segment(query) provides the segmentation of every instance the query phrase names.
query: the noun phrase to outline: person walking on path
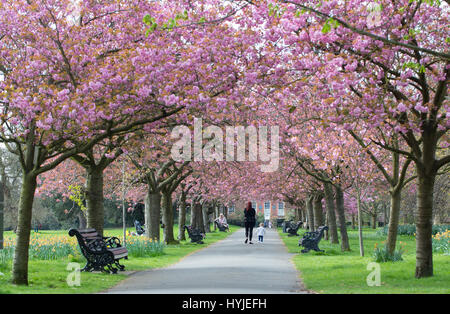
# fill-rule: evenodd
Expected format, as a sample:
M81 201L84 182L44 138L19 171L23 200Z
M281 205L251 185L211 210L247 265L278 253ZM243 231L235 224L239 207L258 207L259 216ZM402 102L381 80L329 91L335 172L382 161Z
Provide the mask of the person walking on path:
M254 244L252 242L253 229L255 225L256 221L256 212L254 208L252 208L252 206L251 202L248 202L244 212L245 217L244 218L245 230L245 234L246 238L244 243Z
M260 223L260 226L256 229L256 233L258 237L258 242L261 243L263 242L263 239L266 231L264 227L264 224L262 223Z

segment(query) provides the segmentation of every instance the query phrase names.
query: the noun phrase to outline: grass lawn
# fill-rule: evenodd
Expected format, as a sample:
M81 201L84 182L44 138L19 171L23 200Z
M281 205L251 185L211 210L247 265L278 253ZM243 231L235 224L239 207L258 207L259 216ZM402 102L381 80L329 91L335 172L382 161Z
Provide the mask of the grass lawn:
M68 264L72 260L68 257L62 257L55 260L29 260L29 286L17 286L10 283L11 277L11 264L0 270L0 294L11 293L29 294L50 293L93 293L105 290L113 286L122 280L126 278L126 274L108 274L95 272L89 273L81 272L81 287L69 287L66 282L67 277L71 271L66 269ZM207 234L202 245L190 243L190 240L184 241L179 244L166 246L163 255L154 257L131 257L127 260L123 260L120 262L126 266L126 271L135 271L165 267L178 261L189 254L227 237L230 233L216 231ZM63 231L41 231L37 234L32 233L32 237L43 238L48 238L65 237L70 238L65 230ZM117 236L122 240L122 229L105 229L105 236ZM11 232L5 232L5 240L14 241L15 235ZM83 268L85 264L85 257L78 257L75 261L80 263ZM230 227L232 233L240 228L235 226ZM178 226L174 226L176 238L178 235ZM130 231L134 231L134 228L129 228Z
M368 286L366 280L372 269L367 269L369 263L373 261L372 255L376 243L381 246L386 237L378 235L374 229L363 229L365 256L361 258L359 250L358 234L356 230L349 230L351 252L341 252L340 244L331 244L323 238L319 244L319 248L326 251L324 253L311 251L305 254L299 253L302 248L298 246L298 242L305 230L299 229L299 237L289 237L278 228L279 232L290 253L297 253L292 260L295 265L306 288L321 293L335 294L367 293L394 294L398 293L409 294L417 293L436 294L450 294L450 256L436 253L433 256L434 277L415 279L415 238L411 236L399 236L398 240L404 247L403 261L380 263L381 286Z

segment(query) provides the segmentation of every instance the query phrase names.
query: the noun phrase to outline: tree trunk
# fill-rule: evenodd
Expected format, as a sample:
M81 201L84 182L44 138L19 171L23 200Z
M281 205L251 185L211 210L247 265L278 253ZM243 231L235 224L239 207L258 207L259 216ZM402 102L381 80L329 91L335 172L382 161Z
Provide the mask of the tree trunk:
M145 202L145 216L146 236L151 239L158 242L160 241L160 226L161 196L159 192L154 192L149 190L146 197Z
M31 227L32 212L34 197L37 184L35 175L28 173L24 173L22 177L22 182L21 193L18 212L18 221L16 239L12 273L12 283L19 285L28 285L28 269L29 247Z
M208 212L209 211L208 204L205 202L206 203L202 204L202 211L203 225L203 229L204 233L209 233L211 232L209 215Z
M4 189L5 179L4 176L0 182L0 250L4 248Z
M330 242L338 244L339 243L338 236L336 218L336 213L335 215L336 210L335 205L332 188L332 185L329 183L324 183L324 193L325 197L327 214L329 231Z
M388 215L388 211L387 206L383 206L384 210L384 226L387 226L389 222Z
M432 244L432 223L433 201L433 191L435 180L435 174L427 174L417 166L418 181L417 194L417 206L416 229L416 268L415 277L418 278L433 276Z
M179 227L179 234L178 238L181 242L186 240L185 233L186 217L186 195L184 191L182 191L180 196L179 203L179 219L178 223Z
M341 237L341 250L344 251L350 251L349 239L348 236L345 216L344 199L343 192L340 186L338 184L336 187L335 185L336 201L336 211Z
M295 207L294 208L294 217L295 221L297 221L301 220L300 215L300 213L299 208Z
M204 226L203 225L202 211L202 207L200 203L198 202L194 202L191 209L191 225L194 229L203 230Z
M388 251L391 255L395 252L397 235L400 215L401 195L401 190L390 190L390 212L388 232L386 243L386 247Z
M215 212L214 216L214 220L218 219L219 217L219 205L216 204L214 208L214 212ZM217 228L216 224L214 222L214 230L218 229Z
M357 203L358 221L358 226L359 242L360 252L360 256L364 256L363 233L362 235L362 223L361 210L361 206L360 191L357 191L358 195L357 196Z
M92 167L87 170L86 195L87 215L87 227L96 229L99 234L103 236L104 218L104 208L103 185L103 168L97 167Z
M375 212L372 216L372 229L376 229L377 221L377 215Z
M314 212L312 202L312 196L308 196L306 199L306 206L308 222L309 231L311 232L314 231Z
M79 229L86 229L87 225L87 223L86 218L84 214L80 209L79 212L77 216L79 221Z
M163 236L164 242L167 244L175 244L179 242L175 240L173 230L174 220L174 216L172 202L172 193L170 192L166 192L162 193L163 215L163 225L164 223Z
M313 199L314 220L314 228L316 231L318 227L324 225L324 219L322 203L322 195L316 195Z

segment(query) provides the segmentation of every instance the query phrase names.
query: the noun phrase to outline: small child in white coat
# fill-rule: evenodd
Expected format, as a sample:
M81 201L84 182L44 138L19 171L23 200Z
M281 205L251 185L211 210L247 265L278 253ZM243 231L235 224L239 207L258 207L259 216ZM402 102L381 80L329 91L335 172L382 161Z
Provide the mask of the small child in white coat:
M264 225L263 223L260 223L260 226L256 229L256 233L258 237L258 242L261 243L263 242L263 238L265 234L265 230Z

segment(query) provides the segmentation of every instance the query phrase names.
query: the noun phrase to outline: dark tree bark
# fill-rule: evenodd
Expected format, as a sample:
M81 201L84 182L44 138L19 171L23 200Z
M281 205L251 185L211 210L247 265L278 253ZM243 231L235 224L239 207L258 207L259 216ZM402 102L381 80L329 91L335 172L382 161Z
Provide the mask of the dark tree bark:
M97 167L93 166L87 170L86 193L87 217L87 227L96 229L99 234L103 236L104 218L104 203L103 188L104 184L103 179L103 175L104 167Z
M324 219L322 203L322 199L323 197L321 193L319 195L319 193L314 196L313 200L314 220L314 229L317 230L319 226L323 226L324 224Z
M0 183L0 249L3 249L4 247L4 199L5 201L4 194L4 189L5 179L6 178L2 177Z
M416 268L415 277L418 278L428 277L433 275L432 242L432 227L433 205L433 191L438 168L435 161L437 140L435 128L425 128L422 135L423 141L423 152L421 162L415 164L418 178L417 183L417 205L416 228Z
M418 278L433 276L432 241L432 218L433 190L435 177L424 175L419 177L418 181L417 202L418 210L416 218L416 270L415 277Z
M160 226L161 214L160 216L161 208L161 196L160 192L153 192L150 188L145 199L145 218L146 232L146 236L151 239L158 242L160 241Z
M163 225L164 223L163 236L164 242L167 244L175 244L179 242L175 240L173 231L174 219L172 199L172 192L168 191L164 191L162 194L163 214Z
M335 185L336 203L336 214L341 236L341 250L344 251L350 251L349 239L348 236L345 216L344 199L344 197L342 189L339 185Z
M207 202L204 202L202 205L202 211L203 225L203 229L205 233L209 233L211 232L209 214L209 206Z
M336 220L336 215L335 213L336 211L334 199L332 187L331 183L324 183L324 194L326 203L327 217L328 221L327 224L329 228L329 232L330 242L338 244L339 243L338 236Z
M227 220L228 218L228 210L227 206L222 205L222 212L224 215Z
M214 221L219 218L219 205L216 203L214 207L214 214L213 221ZM214 226L214 231L218 230L217 229L217 227L215 223L213 224Z
M313 203L313 198L312 196L308 196L306 199L306 206L308 222L309 231L314 231L314 213L313 206L312 201Z
M376 227L377 223L377 215L375 212L372 216L372 229L376 229L377 225Z
M194 201L193 205L191 209L191 226L195 229L203 230L204 226L203 225L202 205L198 201Z
M83 212L81 212L81 209L77 216L79 221L79 229L86 229L87 227L87 221L85 216Z
M16 245L14 255L12 274L12 283L19 285L28 285L28 268L29 246L31 228L32 210L35 192L37 185L36 175L32 173L25 173L24 171L22 178L22 183L21 194L19 204L18 223L16 237Z
M395 252L397 236L400 215L401 195L401 190L390 190L390 215L389 220L388 233L386 241L386 247L388 251L391 255Z
M109 158L103 155L96 160L93 147L83 155L78 155L72 156L72 159L85 169L87 178L85 191L86 205L86 213L87 227L96 229L99 234L103 235L104 222L105 218L104 207L104 180L103 178L105 169L119 157L123 153L122 149L117 148L114 153L115 158ZM80 224L85 223L80 220ZM122 138L118 141L121 142Z
M178 221L179 229L179 235L178 237L180 241L185 241L186 239L185 233L186 217L186 193L182 189L179 199L179 223Z

